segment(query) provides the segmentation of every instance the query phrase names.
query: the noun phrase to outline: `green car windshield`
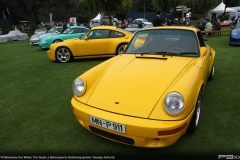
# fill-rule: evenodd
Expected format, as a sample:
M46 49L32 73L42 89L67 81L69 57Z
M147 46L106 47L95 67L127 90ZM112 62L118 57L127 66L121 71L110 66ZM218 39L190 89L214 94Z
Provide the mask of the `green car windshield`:
M63 34L67 34L71 32L72 29L70 28L66 28L63 32Z

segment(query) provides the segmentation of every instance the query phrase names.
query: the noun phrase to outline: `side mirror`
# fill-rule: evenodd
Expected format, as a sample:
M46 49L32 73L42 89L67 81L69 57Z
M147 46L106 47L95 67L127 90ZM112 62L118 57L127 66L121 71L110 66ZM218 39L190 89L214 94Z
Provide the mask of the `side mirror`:
M205 42L206 40L207 42L207 37L203 36Z
M200 54L201 56L205 56L206 55L208 50L207 47L201 47L200 50Z
M88 37L86 36L82 39L87 40L88 40Z

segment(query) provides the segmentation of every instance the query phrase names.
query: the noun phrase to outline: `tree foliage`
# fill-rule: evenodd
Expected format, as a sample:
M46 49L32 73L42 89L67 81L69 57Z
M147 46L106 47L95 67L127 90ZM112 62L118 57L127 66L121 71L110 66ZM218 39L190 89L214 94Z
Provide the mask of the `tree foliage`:
M183 4L191 9L192 12L196 11L200 12L199 11L203 13L209 10L214 8L215 7L219 4L218 0L152 0L153 6L157 9L165 11L169 11L172 7L175 11L176 6L182 5Z
M49 22L49 14L53 12L53 21L65 21L71 17L77 17L77 21L83 23L87 22L95 15L100 12L105 12L105 15L117 14L122 15L125 13L130 11L135 12L144 12L144 2L145 4L145 12L154 12L158 10L165 11L169 11L170 9L182 4L182 1L187 7L191 8L191 13L205 13L210 10L217 6L222 0L68 0L30 0L0 0L0 10L6 13L8 12L6 8L7 6L12 16L14 26L21 20L28 20L33 31L41 21ZM226 5L228 7L240 6L240 0L223 0L223 1Z
M123 12L130 11L132 7L132 0L79 0L78 5L80 9L80 10L84 11L91 12L95 13L104 12L105 15L108 15L109 19L110 25L112 25L112 21L110 19L110 15L115 13L119 13Z

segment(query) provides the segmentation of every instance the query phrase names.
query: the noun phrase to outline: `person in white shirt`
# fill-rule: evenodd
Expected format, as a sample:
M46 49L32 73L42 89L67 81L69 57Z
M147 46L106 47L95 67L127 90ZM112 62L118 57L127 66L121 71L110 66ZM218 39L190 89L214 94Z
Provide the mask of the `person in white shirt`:
M211 22L208 20L207 21L207 22L205 26L205 29L203 30L207 31L211 31L213 26Z

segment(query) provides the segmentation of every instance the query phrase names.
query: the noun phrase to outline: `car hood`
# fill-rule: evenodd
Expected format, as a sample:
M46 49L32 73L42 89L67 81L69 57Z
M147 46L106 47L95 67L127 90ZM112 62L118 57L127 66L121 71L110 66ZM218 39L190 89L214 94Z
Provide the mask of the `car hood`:
M154 57L147 58L140 55L139 56L123 54L111 65L101 78L93 91L90 96L87 102L88 105L104 110L120 114L138 117L147 118L149 117L152 111L165 91L166 91L169 86L179 74L190 62L193 58L173 57L165 58L159 55Z
M45 36L56 34L59 34L57 33L43 33L39 34L31 36L30 40L31 39L39 39Z

